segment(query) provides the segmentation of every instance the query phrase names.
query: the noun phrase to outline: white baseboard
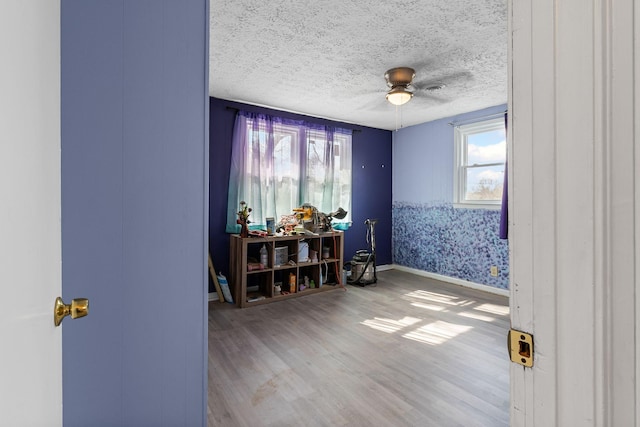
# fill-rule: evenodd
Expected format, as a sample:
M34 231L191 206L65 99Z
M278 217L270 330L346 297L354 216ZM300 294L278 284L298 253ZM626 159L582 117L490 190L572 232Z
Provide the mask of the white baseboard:
M460 279L412 268L394 264L385 266L384 266L386 270L395 269L417 275L461 286L470 288L508 297L510 296L509 290L501 289ZM383 270L379 267L376 267L379 271Z

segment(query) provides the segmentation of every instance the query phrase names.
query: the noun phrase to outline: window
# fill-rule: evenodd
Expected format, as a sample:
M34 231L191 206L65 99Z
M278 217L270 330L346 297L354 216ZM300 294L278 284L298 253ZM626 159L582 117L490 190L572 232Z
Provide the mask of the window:
M240 201L244 201L252 208L250 228L265 228L267 217L273 217L278 223L282 215L293 214L293 208L309 203L325 213L330 213L341 207L348 212L347 217L341 221L349 221L351 206L351 131L292 120L249 113L240 111L237 117L234 130L227 214L227 232L234 233L238 232L236 221Z
M506 153L506 137L504 116L499 118L465 125L456 126L454 131L455 151L454 180L454 204L459 207L476 208L499 208L502 198Z

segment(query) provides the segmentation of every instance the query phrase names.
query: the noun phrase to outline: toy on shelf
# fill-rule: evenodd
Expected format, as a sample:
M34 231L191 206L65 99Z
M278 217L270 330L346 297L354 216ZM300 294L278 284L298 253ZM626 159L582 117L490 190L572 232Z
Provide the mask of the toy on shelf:
M327 213L320 212L316 207L309 204L304 204L300 207L294 209L299 222L303 225L304 229L313 233L332 231L331 222L333 218L342 219L346 217L347 213L343 208L339 207L335 212Z

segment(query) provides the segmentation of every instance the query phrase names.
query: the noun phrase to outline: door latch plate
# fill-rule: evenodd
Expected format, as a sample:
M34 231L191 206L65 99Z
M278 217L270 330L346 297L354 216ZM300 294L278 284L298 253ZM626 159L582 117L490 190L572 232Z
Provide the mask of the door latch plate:
M530 334L512 329L508 333L508 349L510 356L512 362L520 364L526 367L532 367L533 365L534 347L533 336Z

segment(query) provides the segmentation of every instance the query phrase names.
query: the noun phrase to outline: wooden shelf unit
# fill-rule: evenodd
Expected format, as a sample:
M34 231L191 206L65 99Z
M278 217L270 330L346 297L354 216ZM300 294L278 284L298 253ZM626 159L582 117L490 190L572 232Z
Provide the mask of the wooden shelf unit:
M254 237L242 238L238 235L230 235L230 262L229 281L235 304L241 308L273 302L335 289L341 286L344 254L343 256L343 231L334 231L315 235L300 235L276 237ZM264 244L268 252L268 265L250 271L249 266L260 261L260 250ZM313 262L300 259L304 254L304 246L303 242L307 242L309 252L316 251L318 260ZM315 283L315 287L300 290L300 284L304 282L304 276ZM275 283L281 283L281 291L290 293L277 295L275 291ZM291 274L295 275L295 285L292 293L289 285ZM328 248L328 257L323 258L323 248ZM275 265L277 258L283 262ZM277 253L285 257L276 257Z

